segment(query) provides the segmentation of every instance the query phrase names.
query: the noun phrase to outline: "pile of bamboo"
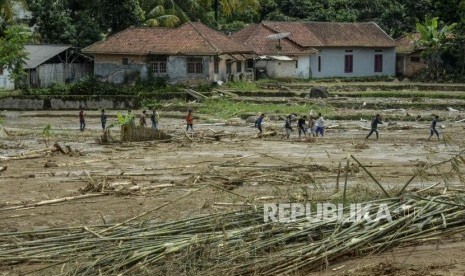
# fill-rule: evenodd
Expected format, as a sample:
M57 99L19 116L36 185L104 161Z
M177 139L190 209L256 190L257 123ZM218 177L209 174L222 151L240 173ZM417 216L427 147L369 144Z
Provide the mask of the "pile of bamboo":
M344 212L342 219L310 222L304 216L290 223L264 222L264 207L250 206L240 211L216 214L170 222L156 223L149 220L136 224L132 221L115 225L50 229L26 232L0 233L0 265L12 265L24 262L50 264L43 268L51 273L62 273L66 275L113 275L124 274L163 275L167 274L192 275L219 275L224 272L230 275L281 275L324 268L333 260L344 255L359 253L363 254L382 251L397 245L430 240L434 238L453 234L465 230L465 195L461 193L422 197L418 194L408 194L401 197L378 200L366 203L372 205L370 214L376 213L376 206L384 202L388 207L393 220L365 221L349 222L350 212Z

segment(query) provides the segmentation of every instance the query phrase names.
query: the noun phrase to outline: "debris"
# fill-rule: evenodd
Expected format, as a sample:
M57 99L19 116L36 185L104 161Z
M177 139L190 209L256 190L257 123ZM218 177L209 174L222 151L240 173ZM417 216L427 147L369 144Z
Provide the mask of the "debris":
M329 95L327 91L326 87L322 87L320 86L318 87L312 87L310 91L310 98L327 98Z
M185 89L185 92L196 99L196 100L201 101L199 100L207 99L207 97L206 96L191 89Z

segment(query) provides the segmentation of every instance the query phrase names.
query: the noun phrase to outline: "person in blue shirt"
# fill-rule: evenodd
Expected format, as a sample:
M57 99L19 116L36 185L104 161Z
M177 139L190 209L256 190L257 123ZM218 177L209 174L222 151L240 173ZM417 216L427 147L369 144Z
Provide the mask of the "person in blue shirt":
M262 134L262 122L265 116L265 114L261 114L255 122L255 127L258 128L259 132L259 134L257 135L261 136Z
M431 133L428 139L429 140L431 139L434 134L436 134L436 135L438 139L439 140L440 140L439 133L436 129L436 127L437 121L439 117L440 116L432 114L433 118L433 119L431 123L430 128Z
M380 114L376 114L375 118L372 121L371 126L371 130L369 134L367 135L365 139L367 139L374 133L376 133L376 139L380 138L377 130L378 124L382 124L381 118Z

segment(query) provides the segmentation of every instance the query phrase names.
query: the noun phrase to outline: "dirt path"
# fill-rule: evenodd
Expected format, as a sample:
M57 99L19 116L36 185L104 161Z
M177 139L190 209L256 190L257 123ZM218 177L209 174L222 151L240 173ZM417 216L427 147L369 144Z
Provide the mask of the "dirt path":
M28 112L15 112L7 116L5 125L10 135L1 132L0 167L7 166L7 170L0 173L0 232L37 230L52 227L97 225L117 223L173 200L202 185L215 185L164 208L150 216L150 220L161 221L172 220L240 208L246 198L253 199L256 204L286 200L309 200L334 196L339 163L345 164L347 156L353 153L387 189L400 188L418 167L427 162L438 162L451 157L459 148L464 131L459 124L449 123L444 131L448 137L448 143L426 140L428 128L418 122L418 128L381 127L379 140L365 140L367 122L341 121L328 122L336 127L327 130L326 135L310 142L297 139L295 131L291 140L287 141L274 137L263 139L254 138L256 131L243 121L233 125L210 125L200 122L196 128L197 136L223 130L237 135L218 141L191 142L184 137L182 121L170 119L163 122L164 128L180 139L172 143L136 143L101 145L96 142L100 134L98 117L88 117L88 130L79 133L75 118L54 116L46 117L31 117ZM338 275L346 271L350 275L461 275L465 268L459 257L465 249L462 243L451 243L446 240L439 245L439 249L432 245L396 249L391 252L332 264L327 271L318 275ZM44 121L53 125L54 133L51 140L72 148L73 154L48 153L32 159L4 160L9 157L44 148L41 132ZM112 189L105 195L38 206L32 205L42 201L82 195L82 190L90 184L106 183L123 190L117 192ZM348 185L356 191L360 199L374 194L362 191L368 187L377 190L373 180L351 160L355 168L349 174ZM440 182L437 187L445 187L442 172L431 170L428 178L415 180L410 188L423 188ZM451 178L449 185L463 187L458 178ZM265 125L280 130L281 122L269 122ZM24 268L19 267L11 271L13 276ZM423 268L428 265L430 274ZM100 193L100 190L86 193Z

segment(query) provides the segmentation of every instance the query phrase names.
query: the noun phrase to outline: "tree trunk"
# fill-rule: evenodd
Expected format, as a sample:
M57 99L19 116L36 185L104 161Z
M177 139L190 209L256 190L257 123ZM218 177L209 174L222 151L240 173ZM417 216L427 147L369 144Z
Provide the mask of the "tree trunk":
M215 0L214 4L215 18L216 23L218 24L219 14L219 0Z

